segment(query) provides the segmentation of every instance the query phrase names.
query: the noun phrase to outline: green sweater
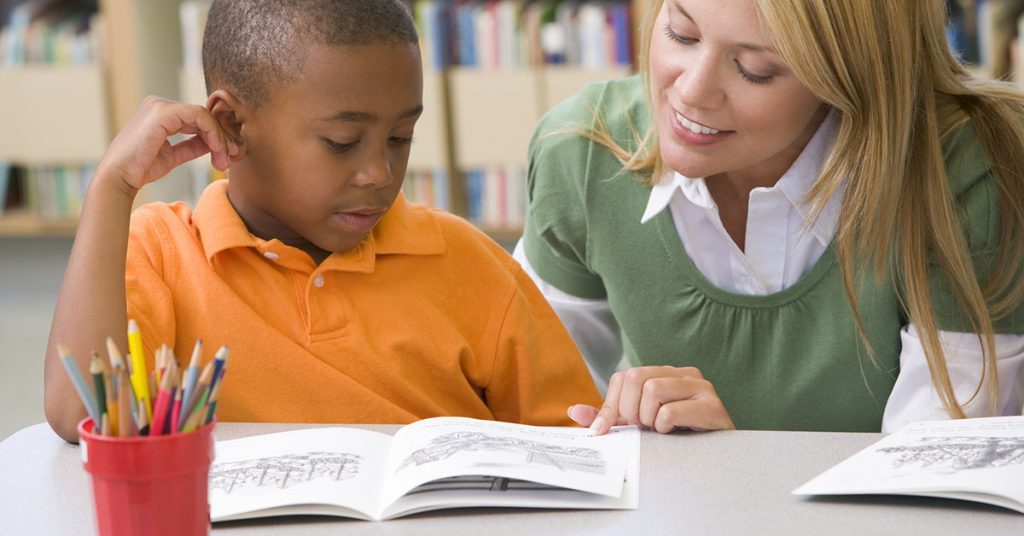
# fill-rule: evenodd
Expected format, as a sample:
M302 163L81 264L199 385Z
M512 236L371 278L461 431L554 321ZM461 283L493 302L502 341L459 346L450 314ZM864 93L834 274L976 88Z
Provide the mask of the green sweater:
M630 123L644 133L650 122L639 78L590 85L544 117L531 141L528 177L528 210L523 242L529 261L543 280L570 294L585 298L606 299L621 328L626 355L633 365L696 366L712 382L738 428L749 429L879 431L886 401L899 371L900 329L909 322L892 283L866 276L857 288L863 322L878 363L874 365L859 337L833 248L828 248L816 264L792 286L774 294L759 296L742 295L716 288L698 270L684 250L668 209L643 225L640 221L651 190L626 171L607 149L572 132L593 123L594 110L599 112L605 127L621 145L633 147ZM944 146L951 187L962 208L969 244L980 275L988 273L999 237L996 189L971 130L965 127ZM933 278L933 300L941 330L971 331L937 272ZM1024 310L998 324L997 330L1024 334Z

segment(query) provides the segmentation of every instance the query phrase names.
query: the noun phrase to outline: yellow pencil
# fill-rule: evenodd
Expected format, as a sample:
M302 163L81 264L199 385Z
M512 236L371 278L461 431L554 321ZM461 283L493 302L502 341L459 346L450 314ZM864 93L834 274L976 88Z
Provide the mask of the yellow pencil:
M131 383L140 405L140 413L145 412L147 421L151 420L152 412L148 374L145 362L141 336L138 325L134 319L130 319L128 323L128 333L129 353L131 357L132 369Z

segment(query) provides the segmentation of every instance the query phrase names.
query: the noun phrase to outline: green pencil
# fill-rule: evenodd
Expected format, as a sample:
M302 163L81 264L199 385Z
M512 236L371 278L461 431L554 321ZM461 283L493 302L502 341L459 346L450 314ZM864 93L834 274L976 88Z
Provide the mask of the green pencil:
M106 382L102 360L97 352L93 351L92 353L89 371L92 377L96 399L97 408L99 413L104 413L106 406L106 390L105 388Z

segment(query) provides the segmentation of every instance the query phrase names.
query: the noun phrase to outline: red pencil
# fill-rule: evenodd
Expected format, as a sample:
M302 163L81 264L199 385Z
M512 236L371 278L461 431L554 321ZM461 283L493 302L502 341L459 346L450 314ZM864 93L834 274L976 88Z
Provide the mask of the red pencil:
M174 401L172 405L171 420L170 434L175 434L179 432L180 428L180 417L183 393L180 387L175 390Z
M167 424L168 413L171 409L172 400L173 396L171 391L175 374L173 359L166 367L163 374L158 396L153 412L153 420L150 427L150 435L162 435Z

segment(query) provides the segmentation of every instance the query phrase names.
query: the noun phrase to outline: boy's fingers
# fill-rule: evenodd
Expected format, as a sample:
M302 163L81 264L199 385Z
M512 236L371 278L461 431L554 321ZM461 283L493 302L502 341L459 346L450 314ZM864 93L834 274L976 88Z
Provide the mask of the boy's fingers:
M228 144L226 135L214 117L203 107L189 104L188 109L190 113L180 119L183 120L179 133L195 134L203 139L211 155L212 164L218 169L225 170L230 164Z
M199 136L194 136L171 146L172 152L172 162L171 167L175 167L183 163L188 162L211 151L210 150L207 143Z

